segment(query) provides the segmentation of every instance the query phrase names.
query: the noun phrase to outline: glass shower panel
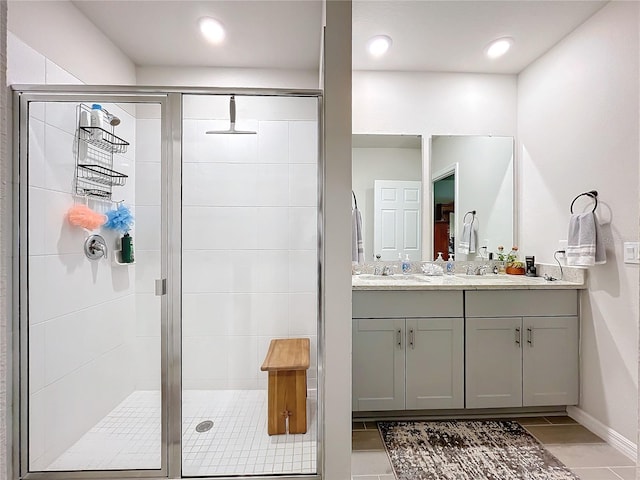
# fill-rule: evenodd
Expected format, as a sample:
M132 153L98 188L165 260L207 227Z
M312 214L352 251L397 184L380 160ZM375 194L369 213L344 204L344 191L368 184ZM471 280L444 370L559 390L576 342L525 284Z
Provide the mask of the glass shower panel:
M256 132L251 134L207 133L230 130L230 95L185 95L183 104L182 279L183 294L182 341L182 400L182 471L184 476L303 474L316 472L317 429L317 368L316 353L318 322L318 98L235 96L237 130ZM268 434L268 372L260 370L272 339L309 338L310 350L306 381L294 394L306 410L305 434L292 432L292 415L301 414L287 404L290 433Z
M154 296L154 279L160 278L160 174L161 140L160 105L101 103L102 130L91 127L91 103L53 102L29 102L27 165L27 224L27 258L28 322L28 379L26 404L28 413L28 471L161 469L161 297ZM135 221L132 225L124 209L130 210Z

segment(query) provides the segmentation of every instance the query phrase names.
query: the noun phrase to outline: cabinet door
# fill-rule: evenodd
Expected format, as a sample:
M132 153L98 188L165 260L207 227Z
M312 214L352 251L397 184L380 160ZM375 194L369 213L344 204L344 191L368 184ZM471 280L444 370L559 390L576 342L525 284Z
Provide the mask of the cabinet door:
M570 405L575 405L578 401L579 360L578 355L578 317L528 317L523 320L523 406Z
M518 317L507 317L503 318L467 318L466 323L466 408L522 407L522 353L521 349L522 337L522 320Z
M405 399L404 395L405 383L405 319L353 319L353 355L352 406L354 411L401 410L405 409Z
M406 319L407 334L406 353L406 409L444 409L464 407L464 343L463 318L429 318L425 319Z

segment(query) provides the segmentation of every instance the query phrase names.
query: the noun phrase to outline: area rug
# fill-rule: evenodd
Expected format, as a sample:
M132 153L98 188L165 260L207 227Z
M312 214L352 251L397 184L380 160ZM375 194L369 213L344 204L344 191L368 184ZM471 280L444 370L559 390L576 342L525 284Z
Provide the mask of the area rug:
M518 423L513 421L435 421L431 422L379 422L378 425L397 480L578 480L580 479L550 453Z

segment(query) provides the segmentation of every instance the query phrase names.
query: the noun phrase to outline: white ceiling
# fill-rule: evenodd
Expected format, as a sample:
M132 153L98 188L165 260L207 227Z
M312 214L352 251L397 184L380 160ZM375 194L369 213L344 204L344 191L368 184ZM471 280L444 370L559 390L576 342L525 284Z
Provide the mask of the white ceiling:
M506 0L502 1L359 0L353 0L353 67L357 70L382 70L517 73L559 41L604 5L605 1L580 0L558 1ZM138 66L194 66L317 69L319 64L322 16L322 0L295 0L157 1L73 0L74 4L118 46ZM197 28L197 19L204 15L212 16L221 21L227 30L227 37L223 46L212 46L202 39ZM365 49L366 41L375 34L386 34L393 38L393 44L386 56L380 59L370 59ZM510 35L515 41L514 47L505 57L495 60L486 59L483 50L491 40Z

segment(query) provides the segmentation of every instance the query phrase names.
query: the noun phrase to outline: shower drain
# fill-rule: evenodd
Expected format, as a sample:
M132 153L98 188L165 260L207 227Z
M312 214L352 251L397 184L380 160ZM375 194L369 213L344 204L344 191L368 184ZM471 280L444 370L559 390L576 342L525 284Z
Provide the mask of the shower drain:
M200 433L206 432L210 430L213 426L213 421L209 420L206 420L201 422L196 426L195 430Z

